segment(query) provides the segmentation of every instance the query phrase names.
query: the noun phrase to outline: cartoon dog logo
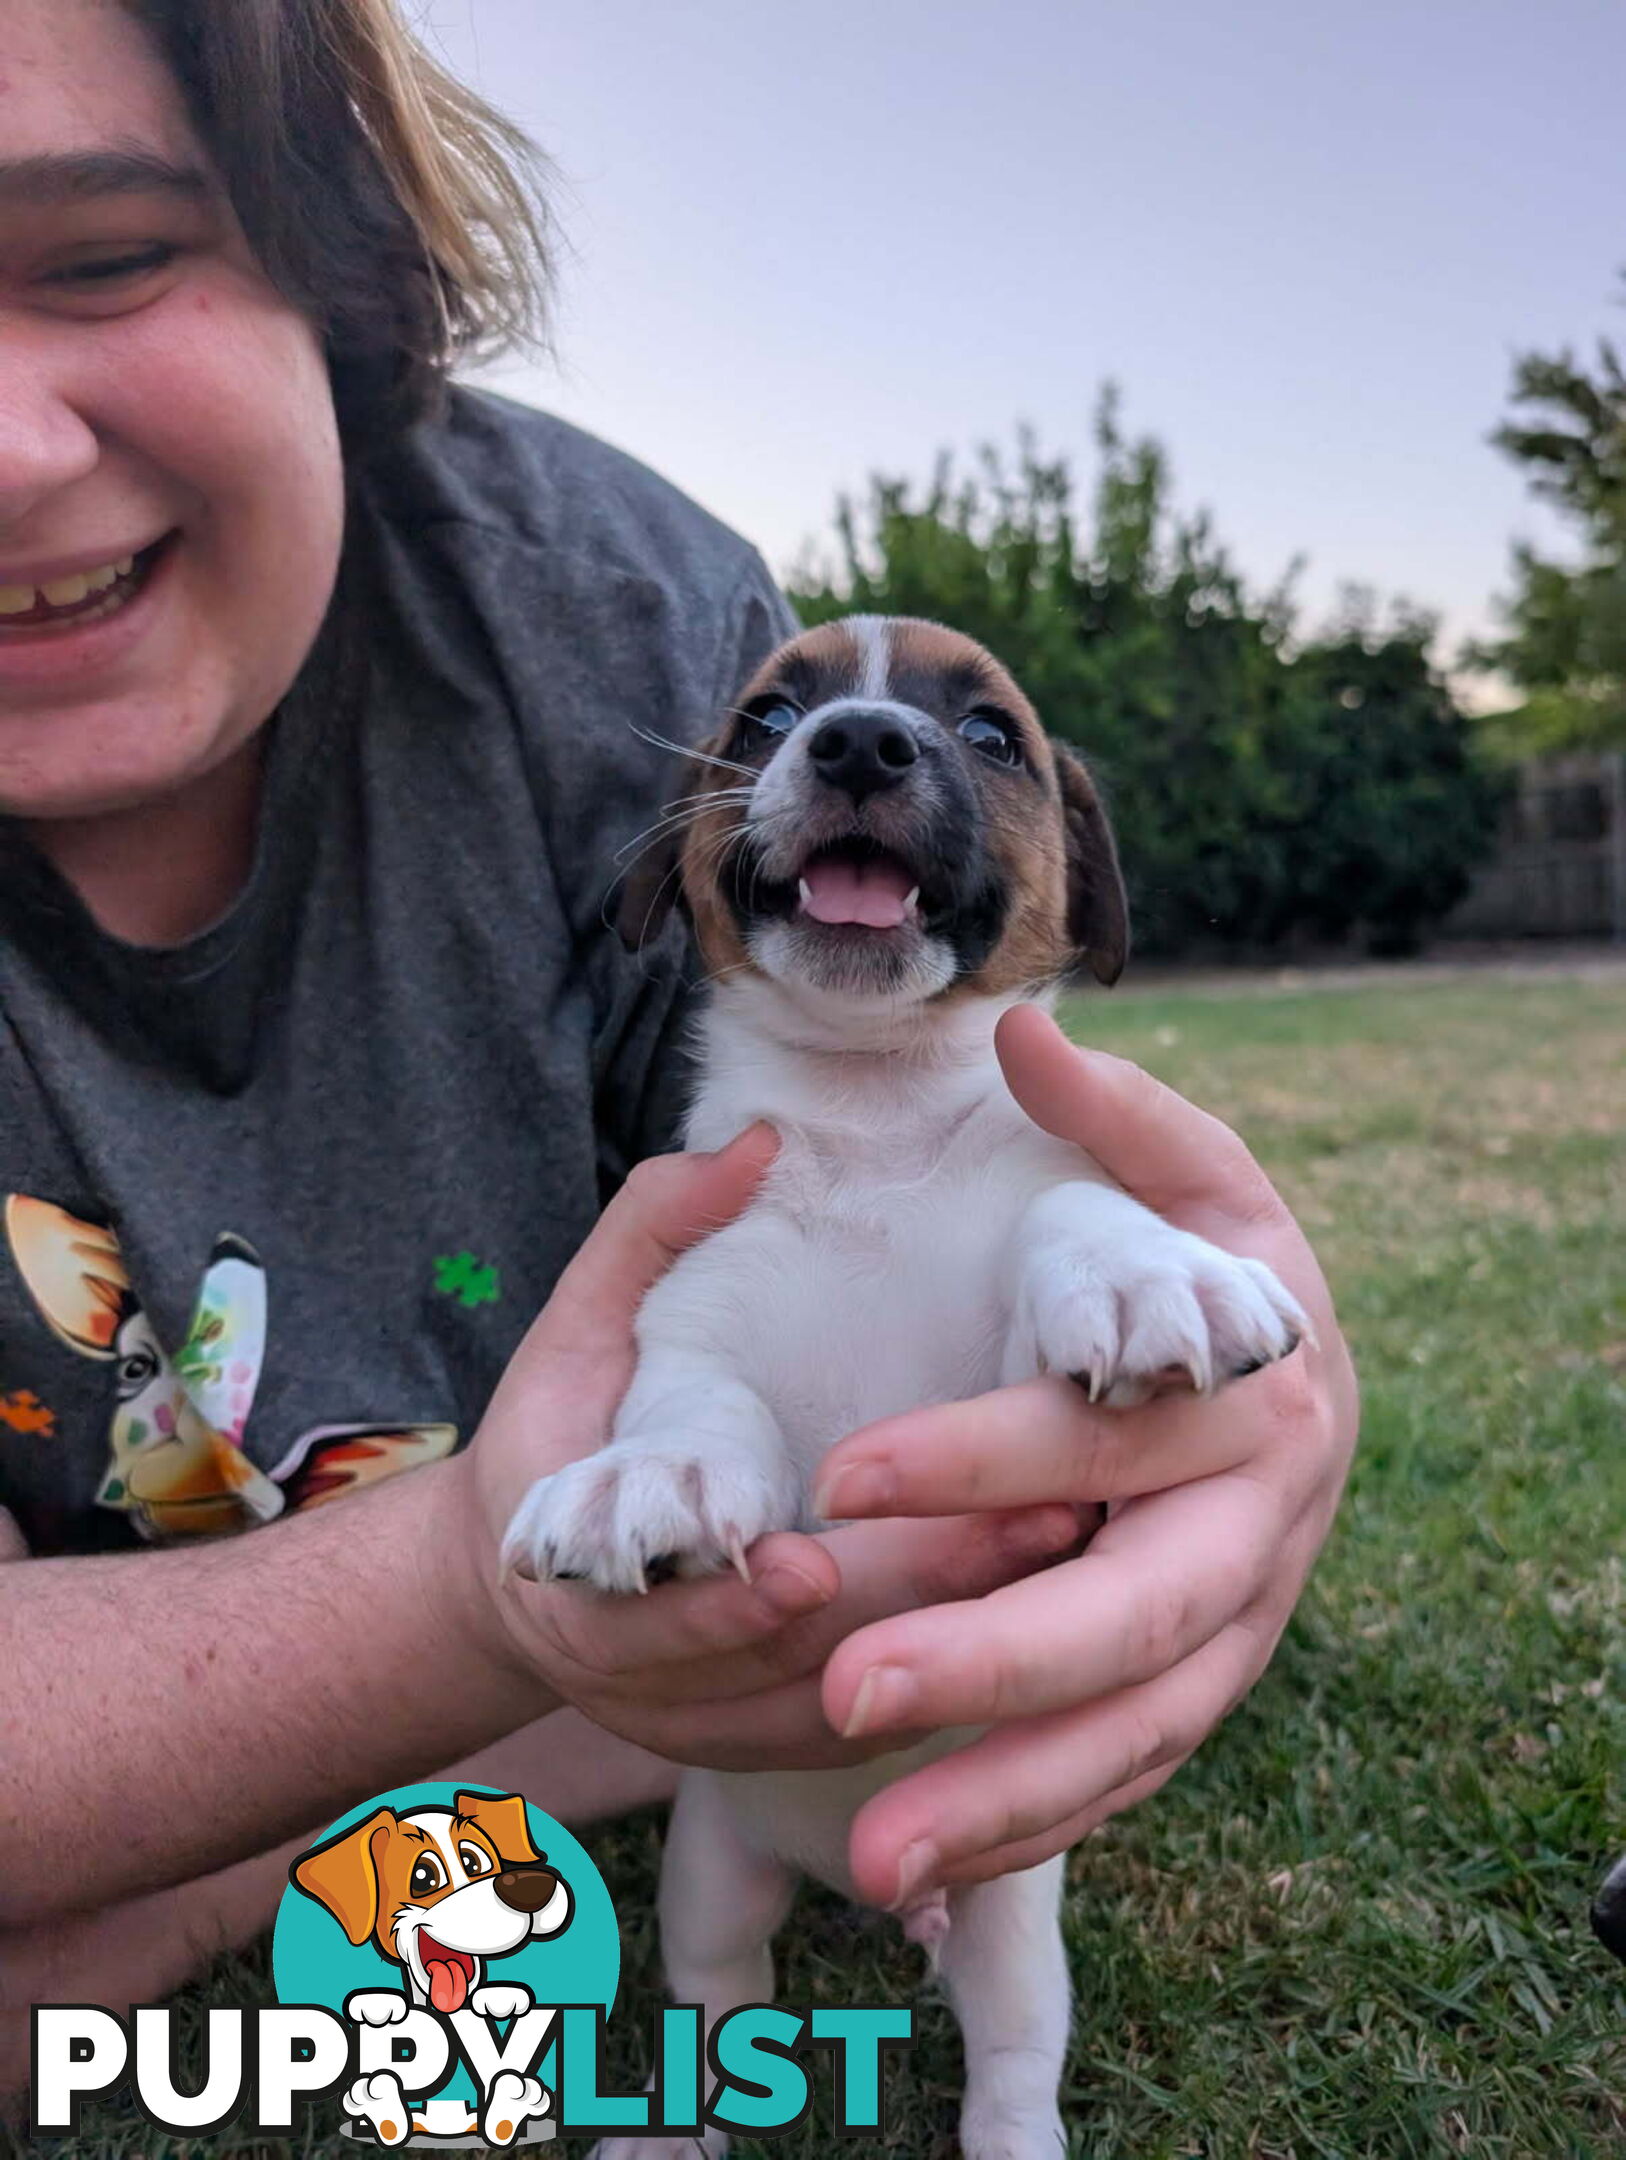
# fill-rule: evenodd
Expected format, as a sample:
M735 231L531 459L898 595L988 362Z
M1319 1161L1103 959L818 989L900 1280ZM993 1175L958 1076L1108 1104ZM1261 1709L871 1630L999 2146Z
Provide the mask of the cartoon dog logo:
M186 1336L173 1357L167 1354L132 1286L117 1238L110 1228L82 1220L51 1203L14 1192L5 1202L5 1233L19 1274L54 1335L78 1355L112 1364L117 1392L109 1428L110 1460L95 1497L99 1506L127 1513L144 1538L215 1535L244 1529L452 1451L457 1435L452 1425L323 1427L302 1437L269 1474L258 1469L241 1444L264 1362L267 1322L266 1273L257 1252L230 1233L215 1240Z
M567 1927L575 1904L569 1886L532 1843L524 1798L457 1792L453 1807L426 1806L402 1815L385 1806L349 1830L300 1856L289 1871L292 1883L334 1915L353 1946L369 1942L405 1975L405 1991L359 1991L346 2000L347 2015L371 2026L399 2023L412 2007L430 2007L450 2018L467 2007L485 2019L512 2019L533 2007L524 1985L486 1981L486 1964ZM410 2110L399 2078L384 2070L356 2080L343 2097L349 2112L371 2123L382 2145L401 2144L409 2135L451 2128L441 2118ZM537 2079L503 2071L491 2082L478 2128L489 2144L506 2145L516 2137L525 2118L543 2112L549 2097Z

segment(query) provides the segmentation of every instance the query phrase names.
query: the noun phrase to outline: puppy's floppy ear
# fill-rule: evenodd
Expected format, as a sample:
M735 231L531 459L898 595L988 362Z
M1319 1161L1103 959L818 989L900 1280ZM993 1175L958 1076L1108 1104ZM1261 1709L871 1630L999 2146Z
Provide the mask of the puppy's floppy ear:
M622 880L615 912L615 928L625 947L635 952L661 932L676 905L688 909L682 886L681 859L683 844L697 806L685 800L702 787L710 769L702 759L723 754L733 726L726 722L674 768L669 802L684 801L684 812L673 815L663 803L656 831L640 846Z
M1121 975L1129 950L1128 901L1113 834L1093 782L1082 760L1062 744L1052 745L1062 799L1066 840L1067 880L1067 925L1069 936L1099 982L1110 985Z
M400 1818L386 1806L339 1837L300 1855L289 1871L292 1884L330 1911L344 1929L351 1944L359 1946L373 1936L379 1913L379 1861L383 1847Z
M535 1862L540 1858L531 1839L525 1801L521 1796L514 1794L500 1796L459 1791L453 1800L456 1813L469 1819L489 1838L497 1854L506 1862Z

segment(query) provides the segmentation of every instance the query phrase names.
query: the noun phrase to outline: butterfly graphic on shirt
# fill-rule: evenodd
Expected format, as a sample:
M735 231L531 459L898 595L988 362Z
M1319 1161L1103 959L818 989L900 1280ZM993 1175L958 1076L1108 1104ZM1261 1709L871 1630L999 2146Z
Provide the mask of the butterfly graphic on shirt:
M256 1251L240 1237L224 1234L214 1243L185 1335L173 1355L167 1352L132 1286L113 1230L26 1195L10 1194L5 1203L5 1231L19 1274L54 1335L78 1354L110 1365L115 1383L109 1426L109 1461L96 1493L97 1505L126 1513L146 1539L230 1533L312 1506L409 1467L450 1454L458 1437L452 1425L327 1425L300 1436L271 1473L258 1469L241 1445L266 1354L267 1273Z

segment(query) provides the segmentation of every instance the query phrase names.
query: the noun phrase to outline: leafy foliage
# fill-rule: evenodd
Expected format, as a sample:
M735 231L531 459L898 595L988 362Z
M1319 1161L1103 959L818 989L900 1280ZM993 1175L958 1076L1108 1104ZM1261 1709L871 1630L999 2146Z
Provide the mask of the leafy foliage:
M967 475L945 454L927 487L877 475L862 511L845 498L836 511L837 562L801 573L791 595L808 624L856 610L942 619L984 642L1012 668L1053 733L1084 748L1105 784L1130 878L1140 944L1168 950L1206 943L1268 946L1299 932L1330 940L1359 932L1382 950L1402 950L1460 897L1494 827L1497 789L1477 762L1468 727L1427 665L1428 621L1403 615L1380 630L1368 609L1322 640L1294 646L1288 582L1262 598L1252 597L1204 518L1176 515L1161 446L1125 437L1112 391L1103 396L1095 429L1100 468L1085 511L1068 459L1041 457L1030 435L1020 436L1014 461L987 447Z
M1578 529L1583 559L1573 567L1546 558L1526 543L1514 549L1515 592L1502 608L1510 635L1478 649L1473 658L1503 670L1529 693L1525 707L1498 721L1496 733L1523 751L1626 747L1626 370L1614 345L1600 340L1594 373L1586 373L1567 350L1555 358L1525 354L1516 365L1512 397L1537 416L1531 425L1504 424L1492 438L1502 450L1532 471L1532 491L1552 504Z

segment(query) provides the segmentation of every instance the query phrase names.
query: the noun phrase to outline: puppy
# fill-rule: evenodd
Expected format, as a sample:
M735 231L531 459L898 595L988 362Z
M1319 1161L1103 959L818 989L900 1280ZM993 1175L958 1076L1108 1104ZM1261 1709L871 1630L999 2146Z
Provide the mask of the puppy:
M1087 1156L1031 1125L1005 1089L993 1048L995 1022L1016 1001L1043 996L1081 960L1106 984L1120 974L1129 944L1125 896L1108 822L1083 764L1048 738L1011 675L970 640L925 622L857 617L800 636L769 659L694 762L694 792L670 827L672 860L646 862L622 918L643 935L679 882L712 981L688 1144L714 1149L759 1117L781 1134L778 1159L747 1212L680 1259L641 1307L636 1372L605 1449L537 1483L516 1510L504 1551L519 1572L634 1592L657 1565L715 1569L770 1529L817 1527L808 1502L820 1458L839 1437L875 1419L1053 1371L1074 1376L1094 1402L1133 1404L1177 1377L1201 1391L1290 1353L1307 1325L1270 1271L1167 1224L1109 1183ZM848 1893L847 1830L857 1808L885 1784L971 1736L959 1733L846 1771L683 1776L666 1849L660 1902L665 1972L677 2001L704 2002L707 2018L773 1995L770 1945L801 1869ZM935 1951L966 2041L961 2147L970 2160L1051 2160L1066 2148L1056 2097L1070 2016L1058 1860L928 1901L904 1919ZM611 2140L605 2160L678 2151L662 2141Z
M290 1869L291 1882L335 1916L353 1945L371 1940L381 1955L402 1968L407 1992L361 1990L347 1998L347 2012L360 2022L379 2027L400 2023L415 2005L453 2017L467 2006L485 2019L510 2019L531 2008L530 1991L520 1984L485 1982L485 1963L568 1926L574 1904L569 1886L533 1847L523 1798L458 1792L453 1809L429 1805L402 1816L386 1806L341 1835L301 1855ZM393 2071L357 2078L343 2096L348 2111L370 2123L381 2143L394 2146L417 2134L464 2134L477 2128L474 2114L457 2103L432 2102L414 2111ZM489 2144L508 2145L527 2117L541 2113L548 2099L539 2081L503 2071L493 2083L478 2126Z

